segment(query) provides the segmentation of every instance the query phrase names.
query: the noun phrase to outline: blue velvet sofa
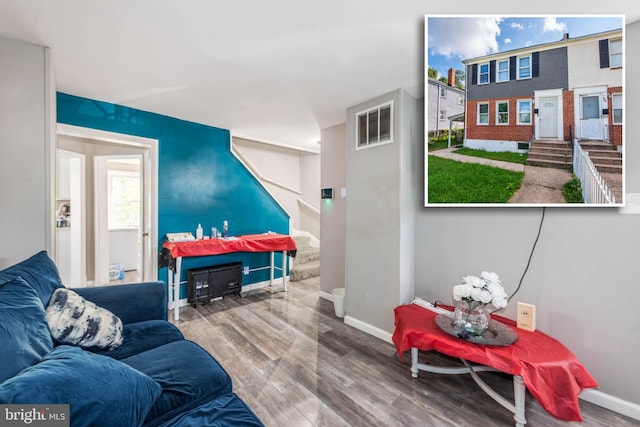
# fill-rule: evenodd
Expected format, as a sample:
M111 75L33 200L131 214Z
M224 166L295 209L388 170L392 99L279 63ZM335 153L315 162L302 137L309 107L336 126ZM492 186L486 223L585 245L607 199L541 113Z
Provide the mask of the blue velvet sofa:
M22 262L0 271L0 394L0 403L29 405L46 404L68 404L71 426L264 426L251 410L233 391L231 378L210 354L195 343L186 339L176 327L167 321L167 292L164 282L152 282L102 287L78 288L73 291L121 319L121 345L113 349L84 347L59 342L51 336L46 310L55 289L64 288L55 265L46 252L42 251Z

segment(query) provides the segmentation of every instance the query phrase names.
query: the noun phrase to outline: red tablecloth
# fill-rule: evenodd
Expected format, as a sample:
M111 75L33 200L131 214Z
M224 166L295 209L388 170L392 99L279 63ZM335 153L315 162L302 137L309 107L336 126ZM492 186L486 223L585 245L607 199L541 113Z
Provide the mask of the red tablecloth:
M519 339L515 344L505 347L487 346L471 343L450 335L440 329L435 323L436 313L414 304L395 307L395 329L392 339L400 355L412 347L427 351L434 350L450 356L460 358L493 367L508 374L521 376L527 388L544 409L557 418L567 421L582 421L578 399L580 393L583 389L597 387L597 383L585 368L567 348L558 341L539 331L533 332L517 329ZM498 316L492 317L515 328L515 321Z
M236 252L255 252L290 251L296 250L296 244L292 236L272 233L266 233L264 234L255 234L251 235L235 236L228 238L218 238L181 242L164 242L162 247L169 250L173 258L215 255Z

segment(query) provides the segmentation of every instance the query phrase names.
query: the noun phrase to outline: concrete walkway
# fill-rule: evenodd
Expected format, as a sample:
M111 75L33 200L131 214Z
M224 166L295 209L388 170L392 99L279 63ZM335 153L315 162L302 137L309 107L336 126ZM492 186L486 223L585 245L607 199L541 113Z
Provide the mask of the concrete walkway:
M520 188L512 197L508 203L527 204L564 204L566 202L562 193L562 188L564 184L572 179L572 174L566 170L531 166L515 163L487 159L453 153L453 151L459 147L429 152L428 154L447 159L463 162L481 164L519 172L524 172L524 177Z

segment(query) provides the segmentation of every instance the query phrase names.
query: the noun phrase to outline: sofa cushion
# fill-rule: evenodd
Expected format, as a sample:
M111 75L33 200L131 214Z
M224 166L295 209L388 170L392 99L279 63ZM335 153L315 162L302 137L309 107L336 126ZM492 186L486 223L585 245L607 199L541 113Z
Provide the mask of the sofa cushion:
M73 291L66 289L57 289L53 293L46 310L48 324L54 339L59 342L84 347L97 347L103 349L115 349L123 343L122 328L122 321L111 312L98 306L92 302L85 299Z
M248 427L264 427L264 425L248 406L234 393L230 393L215 399L180 415L162 424L162 427L235 427L239 426Z
M83 426L140 426L161 392L160 385L144 374L112 358L87 352L78 347L64 345L54 349L39 363L24 370L0 385L0 404L70 404L70 418L74 427Z
M188 340L179 340L121 360L130 366L146 374L159 383L162 388L162 393L151 410L146 420L151 426L160 424L183 412L198 406L212 399L231 392L232 385L230 377L213 357L198 345Z
M41 300L44 307L46 307L53 291L64 286L61 280L56 266L45 250L40 252L19 263L0 271L0 283L10 280L17 276L22 277L28 284L34 288Z
M20 277L16 277L0 285L0 383L5 380L15 375L20 371L40 361L47 353L53 349L53 344L47 323L44 307L35 290Z
M95 347L86 349L90 351L117 359L123 359L171 342L184 339L183 335L176 326L167 321L161 320L150 320L129 324L125 324L122 331L123 341L122 345L116 349L112 350L106 350Z

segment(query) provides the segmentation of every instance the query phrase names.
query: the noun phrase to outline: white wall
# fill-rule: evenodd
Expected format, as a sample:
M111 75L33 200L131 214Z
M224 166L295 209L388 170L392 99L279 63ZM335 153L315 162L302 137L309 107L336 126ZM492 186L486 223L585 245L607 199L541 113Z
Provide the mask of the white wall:
M600 68L598 40L594 39L587 42L568 45L567 50L568 69L570 70L569 77L569 89L594 86L595 85L613 87L622 85L623 73L623 69Z
M332 289L345 287L345 246L346 198L341 197L341 189L346 187L346 170L345 166L346 158L346 127L345 123L321 130L321 188L334 188L334 199L321 202L320 235L321 246L320 251L321 261L320 266L321 290L328 294Z
M0 126L0 183L0 234L4 243L0 252L0 269L22 260L43 249L50 251L53 231L51 215L52 205L52 190L49 175L53 167L51 163L51 141L52 123L55 117L55 105L52 100L55 92L49 70L49 52L46 48L6 38L0 36Z
M261 181L265 187L291 217L292 227L298 230L307 231L318 239L320 233L319 226L319 216L317 212L320 208L320 154L290 148L234 136L232 140L233 150L241 159L249 162L249 169L255 168L254 173ZM299 203L300 198L315 209L309 210Z

